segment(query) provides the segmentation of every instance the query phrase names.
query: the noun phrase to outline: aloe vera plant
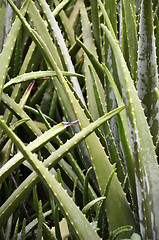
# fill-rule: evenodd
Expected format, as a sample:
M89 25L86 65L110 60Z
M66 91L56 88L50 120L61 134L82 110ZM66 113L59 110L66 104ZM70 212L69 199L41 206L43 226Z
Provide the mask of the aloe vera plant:
M158 79L158 53L159 5L158 1L146 0L137 1L113 0L70 0L38 1L26 0L21 4L9 0L0 2L0 101L0 184L1 188L0 203L0 235L2 239L42 239L83 239L159 239L159 216L158 203L159 199L158 140L159 117ZM7 17L12 22L7 25Z

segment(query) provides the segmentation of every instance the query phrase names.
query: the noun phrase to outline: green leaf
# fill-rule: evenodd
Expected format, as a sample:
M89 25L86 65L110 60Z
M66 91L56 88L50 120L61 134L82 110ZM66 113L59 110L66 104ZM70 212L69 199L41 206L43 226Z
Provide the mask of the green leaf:
M152 0L148 0L146 1L142 1L141 5L141 9L139 33L139 39L138 62L138 78L137 85L138 95L142 103L147 120L150 127L153 138L154 144L155 144L158 138L159 132L159 119L158 115L159 109L159 101L156 95L155 88L158 88L158 73L156 53L153 18L152 5Z
M94 56L94 57L98 59L98 58L92 35L91 30L90 24L85 6L83 0L80 0L80 10L82 26L82 29L84 29L83 34L83 40L84 44L88 49ZM94 119L96 119L100 116L99 115L95 98L93 91L93 88L90 74L89 70L88 65L91 65L91 63L88 57L86 55L84 58L84 65L86 81L86 89L87 93L88 107L89 111ZM98 75L97 77L95 72L95 75L98 87L101 95L101 99L104 104L104 93L102 85L100 81L99 80Z
M42 236L43 224L43 215L42 208L42 204L41 199L38 204L38 225L36 237L36 240L41 240Z
M75 73L74 67L69 54L68 50L64 41L64 39L61 32L57 22L56 21L49 7L49 6L46 1L42 0L38 0L38 2L43 11L50 26L57 41L57 43L59 46L63 55L65 62L66 65L68 69L68 71ZM77 93L83 102L84 104L85 102L81 89L78 81L76 77L71 77L71 82L72 80L73 85L76 90Z
M22 230L21 239L24 240L26 239L26 234L25 230L26 226L26 218L24 218L23 221L22 226Z
M119 235L125 232L133 230L132 229L132 227L130 226L124 226L122 227L117 229L110 235L112 236L109 236L108 240L113 240L117 238L118 236Z
M44 78L44 80L47 80L47 78L55 76L57 76L57 74L53 71L40 71L36 72L33 72L27 73L20 75L19 75L16 77L12 79L4 85L4 89L12 85L21 83L36 79ZM83 75L75 73L68 72L62 71L62 74L65 76L69 76L84 77Z
M51 167L55 166L55 165L62 157L64 155L73 147L80 141L89 134L96 128L105 121L107 120L119 111L123 109L123 107L118 108L120 109L115 110L111 113L109 113L99 119L95 122L89 125L88 127L77 134L70 140L62 146L52 155L45 161L44 160L44 165L50 169ZM0 219L0 226L2 223L2 226L14 210L21 202L24 197L24 195L28 193L37 182L38 180L36 173L32 173L13 193L8 199L1 207L0 210L1 214Z
M133 0L127 1L123 0L122 4L124 5L124 9L125 13L124 14L125 18L126 32L127 42L128 44L129 58L128 60L130 64L130 70L132 78L134 81L135 84L137 80L137 53L138 49L137 42L138 44L137 33L137 26L136 19L135 4L135 0Z
M18 230L19 223L19 219L18 217L14 231L13 240L17 240Z
M46 223L43 223L43 235L45 239L50 240L56 240L55 236L54 235L52 230L48 227Z
M39 205L38 198L37 189L36 184L33 189L33 193L34 207L35 210L37 216L38 214L38 203Z
M104 200L105 198L106 197L101 197L96 199L95 199L90 202L86 205L85 206L82 210L83 214L86 214L92 206L100 201Z
M83 198L83 206L85 206L88 202L88 185L90 173L92 169L92 167L90 167L87 171L84 183Z
M145 227L144 229L140 225L143 238L148 235L151 239L154 233L157 237L159 234L159 218L158 207L157 207L159 199L159 186L155 183L159 181L159 176L158 165L153 143L148 125L142 107L132 80L124 59L119 46L115 40L106 26L102 25L103 30L106 32L108 38L113 50L115 57L119 76L120 80L123 100L125 104L128 118L129 118L129 125L131 137L131 145L134 157L135 165L135 177L137 193L138 201L139 213L139 217ZM151 217L155 215L155 220ZM149 201L153 202L150 206ZM155 232L153 230L155 225ZM145 231L145 228L149 230Z
M0 102L1 100L2 91L6 76L9 65L12 55L16 40L17 37L20 29L21 23L21 21L20 20L16 18L15 22L14 22L8 37L3 48L3 50L1 54L0 55L0 67L1 65L0 72ZM25 15L26 12L30 1L25 1L22 8L21 9L21 14L24 15Z
M117 117L118 122L119 134L121 142L123 147L123 151L125 156L125 160L127 168L131 189L133 201L135 205L136 210L136 212L138 207L137 204L137 196L136 192L135 175L134 164L133 155L131 151L131 146L129 129L128 125L127 116L125 110L121 112L120 113ZM105 65L103 65L109 81L112 87L114 94L115 94L118 106L122 106L124 104L122 98L116 85L108 69Z
M60 123L52 128L48 131L46 132L38 138L29 144L26 148L34 152L40 148L38 147L42 147L43 146L54 137L62 132L66 129L66 127L70 125L72 123ZM1 168L0 177L0 182L2 183L5 178L21 164L24 159L21 153L19 153L13 157L10 161L7 162L3 168Z
M1 119L0 121L0 125L7 134L15 143L24 156L28 161L33 168L38 174L42 181L46 186L51 193L52 194L53 194L56 199L58 203L58 204L63 211L66 216L69 220L78 238L87 239L89 236L92 240L95 239L99 239L98 235L94 231L89 223L84 216L77 207L73 201L68 195L65 191L55 179L55 177L51 175L51 173L44 167L43 163L38 160L36 156L26 149L24 145L21 141L7 126ZM85 231L83 231L83 228L85 228Z

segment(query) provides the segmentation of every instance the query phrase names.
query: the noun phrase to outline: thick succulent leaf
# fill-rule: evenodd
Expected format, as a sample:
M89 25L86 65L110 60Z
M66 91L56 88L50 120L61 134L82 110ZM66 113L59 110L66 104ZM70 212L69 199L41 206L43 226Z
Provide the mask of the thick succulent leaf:
M46 80L50 77L53 77L58 75L53 71L39 71L37 72L33 72L27 73L20 75L19 75L16 77L12 79L4 85L4 89L12 85L21 83L36 79L44 78L44 80ZM65 76L69 76L84 77L84 76L80 74L74 73L63 71L62 70L62 74Z
M154 16L154 24L156 28L155 31L156 45L156 55L159 56L159 19L158 14L159 16L158 11L159 13L159 8L158 6L158 10ZM157 56L157 63L159 66L159 59Z
M69 54L68 50L64 41L64 39L61 32L57 22L56 21L49 7L49 6L46 1L42 0L38 0L38 2L44 13L48 22L50 25L53 32L53 37L54 35L57 42L57 43L60 47L62 53L65 61L66 66L67 64L68 71L75 73L75 70ZM77 93L83 102L84 104L85 102L81 89L78 81L76 77L71 77L71 80Z
M124 59L119 46L115 40L106 26L102 25L103 30L105 31L113 49L116 61L119 76L120 80L122 93L122 97L126 107L127 115L129 119L129 125L131 137L131 145L134 157L135 175L137 194L138 200L138 204L140 223L140 229L142 233L143 238L148 237L153 239L158 238L159 234L159 211L158 207L159 195L159 187L157 183L159 180L159 176L158 165L153 143L152 139L145 115L131 77Z
M110 0L104 1L104 2L103 6L100 0L98 0L100 6L103 14L104 20L111 23L108 23L115 38L116 38L117 34L117 15L116 11L117 11L116 1L114 0ZM104 32L104 62L110 71L112 75L115 80L117 85L119 86L119 81L118 77L117 72L115 61L112 49L110 44ZM106 76L105 77L105 94L107 110L108 112L115 108L117 106L116 101L113 90ZM112 118L110 122L110 127L112 131L112 133L116 142L117 148L120 153L122 153L121 152L119 144L119 137L117 124L117 120L116 118ZM109 18L109 22L108 20Z
M104 200L105 198L106 197L102 197L98 198L88 203L82 210L83 214L86 214L92 206L99 202L100 201Z
M16 145L33 168L39 176L44 185L46 185L46 186L49 191L55 198L58 203L58 204L63 211L65 216L66 216L73 228L77 237L77 239L86 239L90 238L95 240L100 239L95 231L79 209L72 200L67 193L56 180L54 176L52 176L50 172L46 169L42 162L38 160L36 156L31 153L31 151L27 150L26 150L25 146L17 136L8 127L2 120L0 120L0 124L4 131L12 140ZM82 230L85 228L85 231Z
M107 147L109 154L110 161L113 165L115 163L117 167L117 175L120 182L123 183L124 181L125 176L122 164L121 159L118 152L115 142L114 138L113 137L112 132L109 125L109 122L106 122L101 130L103 130L104 134L104 136L106 136ZM89 65L91 75L92 77L94 91L98 108L98 109L100 116L104 115L105 112L104 107L102 104L98 90L97 84L96 83L96 79L95 79L92 71L90 66Z
M70 41L71 45L73 45L75 43L74 28L75 23L79 14L79 2L76 2L74 6L73 5L74 10L73 8L71 15L70 14L69 18L68 18L65 12L66 11L61 11L59 14L59 16L62 22L63 26L68 38ZM56 0L54 1L56 6L55 10L54 10L53 13L54 14L54 11L56 11L59 7L64 1L60 3L59 4L59 0Z
M123 109L123 107L119 107L121 108L115 110L110 113L107 114L96 121L92 123L86 128L84 129L73 137L73 138L69 140L56 151L51 155L44 162L44 166L49 168L49 169L55 165L66 153L80 141L84 138L103 123L115 114L119 112L119 111ZM21 202L25 195L26 194L33 188L34 184L36 184L38 180L38 177L35 172L33 172L13 193L8 199L1 207L0 209L1 213L0 220L0 225L5 224L6 219L9 217L14 210ZM29 147L25 147L30 151L33 150ZM19 153L17 156L18 157Z
M53 138L57 135L64 131L66 128L68 124L69 127L69 124L67 123L60 123L49 130L29 144L28 143L27 149L29 149L29 151L33 151L34 152L36 151L43 146ZM2 183L4 179L20 165L24 159L21 153L20 152L17 154L6 163L0 170L0 182Z
M5 20L6 3L5 1L1 0L0 3L0 52L1 52L4 41L5 32L5 28L4 24Z
M109 193L108 197L106 201L106 208L111 230L112 231L119 227L124 225L129 224L135 227L134 219L131 210L121 186L115 174L110 187L111 189ZM56 87L60 80L59 91L62 87L65 91L65 95L66 93L69 101L72 105L74 112L76 115L76 119L79 119L79 122L82 129L88 126L89 122L80 106L76 100L74 96L67 85L67 84L54 60L42 38L32 29L30 27L22 16L12 3L10 2L16 11L18 15L22 21L27 30L36 43L39 48L42 52L51 68L55 70L58 76L59 80L55 80ZM101 193L104 193L105 186L107 179L112 171L112 167L106 155L104 150L101 145L99 140L95 134L96 133L91 133L93 134L86 139L86 143L92 163L98 182ZM118 217L117 219L116 214ZM62 97L64 96L59 96ZM66 101L65 104L66 106ZM100 166L99 164L100 161ZM112 211L113 208L113 213Z
M133 156L131 150L130 134L129 131L127 118L125 110L124 110L117 116L118 122L119 134L123 148L123 152L125 157L125 161L127 168L129 181L130 181L131 190L133 202L135 206L135 211L137 211L138 205L137 207L137 202L136 189L135 180L134 165ZM107 67L104 64L104 68L107 75L109 81L115 94L118 106L122 106L124 104L122 98L114 81Z
M31 2L29 10L29 14L34 23L37 32L33 30L23 17L18 10L13 4L11 1L10 3L17 13L23 23L25 27L28 31L30 35L37 45L48 63L49 67L56 72L57 75L60 80L65 82L64 78L59 68L59 66L62 70L62 66L58 55L55 47L47 30L43 21L34 4ZM68 121L73 121L77 119L71 105L71 100L70 102L63 88L60 83L57 79L54 79L55 87L58 93L58 96L60 101L62 105L63 110L66 115L66 118L70 120ZM88 152L86 149L85 145L82 141L81 143L82 147L80 146L81 149L80 150L82 158L82 162L86 169L90 167L92 165L91 164ZM79 127L77 126L73 128L75 132L79 132Z
M116 35L111 22L105 8L105 6L102 2L101 0L97 0L100 7L105 21L108 25L109 29L111 32L111 33L116 40ZM109 2L111 5L112 7L114 4L114 0L113 0L111 4L110 0ZM114 25L114 22L113 23Z
M108 240L112 240L116 239L119 235L123 233L124 232L133 230L132 229L132 227L130 226L124 226L120 228L115 230L109 237Z
M137 26L136 19L135 4L135 0L127 1L123 0L124 7L123 8L125 12L124 15L124 19L126 27L126 31L125 31L127 39L129 56L130 70L132 78L134 81L135 83L137 79L137 52L138 48L137 43Z
M54 17L60 13L65 6L66 4L67 6L67 3L71 0L65 0L60 3L58 5L53 11L53 13Z
M81 44L80 45L83 49L87 55L87 56L91 62L94 68L95 69L98 76L103 85L104 85L104 80L103 82L104 78L104 72L102 67L100 63L96 57L95 57L91 51L89 51L89 49L78 39L76 39L77 43Z
M100 20L98 7L98 3L97 0L93 0L95 1L91 1L91 10L92 26L93 34L94 36L97 49L97 53L99 58L100 63L102 60L102 47L101 49L102 42L101 35Z
M158 88L158 74L156 54L155 41L154 31L153 18L152 5L151 0L143 1L142 0L141 7L140 25L139 30L139 39L138 62L138 78L137 85L138 95L142 103L148 123L150 127L152 136L155 144L159 134L159 114L158 116L159 108L159 102L156 95L155 91L155 87Z
M119 34L119 39L121 50L123 54L125 60L129 69L130 69L129 57L128 42L127 35L127 31L125 17L125 10L124 8L125 6L122 1L120 8L120 19Z
M47 29L45 23L41 17L40 14L37 9L35 5L31 0L30 3L28 10L28 14L30 18L34 24L36 30L41 37L45 43L50 53L51 53L60 69L62 70L63 69L61 60L57 51L57 49L55 45L54 45L52 40L50 34L49 34ZM53 70L55 69L50 69Z
M9 65L12 55L16 40L18 34L20 29L21 23L21 22L17 17L15 21L16 22L14 22L8 37L3 48L3 50L0 55L0 79L0 102L1 100L1 96L7 72L7 67L8 69ZM27 9L29 4L29 1L25 1L21 10L21 14L24 15L25 15Z
M109 195L106 201L106 210L108 215L110 227L111 230L117 229L119 223L122 226L126 224L125 222L130 221L130 225L131 225L135 226L133 218L132 213L130 213L130 209L120 184L118 180L117 181L117 176L115 175L112 182L111 189L109 193ZM110 163L106 155L104 150L101 145L95 133L92 133L92 135L88 137L85 141L90 155L92 164L96 175L100 191L103 195L105 188L106 182L109 176L112 171L113 167ZM63 86L66 90L71 102L72 102L74 110L76 114L76 118L79 119L79 123L82 129L88 126L89 122L80 106L79 105L74 96L68 87L66 83L67 82L63 82ZM119 202L123 205L123 209L126 211L123 215L123 210L121 212L121 208L118 207ZM118 215L119 219L115 218L116 212L119 211ZM117 202L116 203L117 198L119 201ZM116 219L116 221L113 220ZM115 214L114 216L112 215Z
M98 58L94 42L92 35L90 24L85 6L83 0L79 1L81 2L80 8L81 18L83 33L83 38L84 44L88 49L94 56L96 58ZM89 70L88 65L91 65L91 63L87 56L85 56L84 59L84 68L86 79L86 86L87 94L88 108L93 118L93 119L97 119L99 116L98 110L95 98L93 91L93 88L90 74ZM100 93L102 102L103 102L104 105L104 93L103 88L100 81L99 80L97 75L94 76L97 78L97 83Z

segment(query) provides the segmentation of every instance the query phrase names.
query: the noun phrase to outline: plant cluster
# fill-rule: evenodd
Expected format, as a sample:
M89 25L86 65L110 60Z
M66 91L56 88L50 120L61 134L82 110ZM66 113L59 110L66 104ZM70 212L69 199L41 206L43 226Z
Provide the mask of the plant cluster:
M22 1L0 0L0 156L0 239L79 239L84 240L111 239L159 239L159 173L158 164L159 144L158 140L159 130L159 100L158 79L159 43L159 4L157 0L47 0L26 0Z

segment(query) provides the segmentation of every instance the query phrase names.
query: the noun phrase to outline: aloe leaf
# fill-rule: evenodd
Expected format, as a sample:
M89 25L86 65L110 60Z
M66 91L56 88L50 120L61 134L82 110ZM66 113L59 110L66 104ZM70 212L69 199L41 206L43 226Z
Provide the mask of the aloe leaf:
M113 183L111 186L111 190L106 202L106 210L109 217L109 221L111 230L115 229L119 226L128 224L123 222L131 221L131 225L135 226L134 220L129 206L123 192L122 188L115 175L115 178L113 179ZM101 193L103 194L104 191L107 178L112 171L112 167L106 155L104 150L101 145L99 141L96 137L94 133L86 139L86 144L88 147L89 152L94 170L96 174L97 178L97 179ZM74 98L74 97L70 91L65 81L63 81L63 86L66 90L66 93L69 94L70 101L73 103L73 107L76 114L77 119L79 119L80 127L81 125L83 129L84 128L89 125L88 120L78 104L77 100L76 102ZM120 220L115 217L117 212L121 210L121 208L119 208L117 203L113 203L112 199L120 199L120 203L124 205L122 209L126 211L123 215L123 210L118 215L120 219ZM113 208L115 216L113 216L112 210ZM99 166L99 162L100 160L100 164ZM116 221L113 220L116 219Z
M24 107L27 101L29 96L30 96L30 94L35 82L35 80L33 80L29 85L23 95L19 103L19 105L21 108L25 108Z
M115 229L119 226L128 224L123 222L131 221L130 222L135 228L135 225L133 217L129 206L125 197L122 189L120 184L115 175L115 178L113 179L113 183L111 186L111 190L106 202L106 210L109 217L109 221L111 230ZM112 171L112 166L108 160L107 156L99 141L96 137L94 133L92 135L88 137L85 141L88 148L94 170L96 174L99 187L101 194L103 194L105 189L105 185L108 177ZM69 95L70 100L73 104L73 107L75 111L77 119L79 119L79 122L82 127L83 128L87 126L88 126L88 120L81 109L77 102L75 101L74 96L73 96L65 82L63 82L63 85L66 89L66 91ZM121 210L121 208L118 208L118 204L117 203L113 203L112 199L120 199L120 203L124 205L122 209L126 209L124 215L123 212L118 214L120 220L115 217L117 212ZM112 208L114 211L115 216L113 216ZM99 166L99 162L100 160L100 164ZM116 219L116 221L113 220Z
M92 167L90 167L87 171L84 183L83 198L83 206L85 206L88 202L88 185L90 173L92 169Z
M86 107L87 106L84 106L82 102L79 98L71 84L67 81L68 84L71 90L74 94L75 98L77 99L81 107L84 111L86 115L90 122L93 122L93 119L91 115ZM97 135L100 139L102 146L106 148L105 149L107 148L106 143L106 141L103 135L99 129L98 129L95 131ZM101 116L105 114L105 113L104 109L102 113L102 111L98 105L98 109L100 113L100 117Z
M74 10L73 8L72 12L75 12L73 17L69 16L69 17L67 16L64 10L62 10L59 14L59 16L61 20L64 30L66 33L71 45L73 45L75 43L74 28L75 23L79 14L78 6L79 4L77 1L73 7L74 8L76 9ZM58 0L53 1L55 2L56 7L53 12L53 15L55 10L56 12L56 8L58 8L62 2L60 4ZM77 9L77 13L75 10ZM71 14L72 16L72 13ZM55 18L55 15L54 16Z
M5 34L5 30L4 26L5 18L6 4L6 2L2 0L0 2L0 52L1 52L4 41Z
M70 0L66 0L62 1L62 2L57 5L59 6L55 6L57 7L53 10L53 13L54 17L60 13L61 10L62 12L62 10Z
M129 180L130 182L132 195L133 201L135 205L136 211L137 209L137 198L136 193L135 174L133 156L131 151L131 147L130 136L128 125L127 116L125 111L122 111L117 117L119 129L119 134L123 148L123 152L125 157L125 160L127 168ZM109 81L115 94L118 106L122 106L124 104L122 98L114 81L108 69L105 65L103 65Z
M142 1L141 6L140 26L139 31L139 40L138 63L138 78L137 85L138 95L142 102L142 105L144 109L145 115L147 116L147 120L150 127L153 138L154 143L156 143L159 133L159 119L158 115L159 109L159 102L156 96L155 87L158 88L158 74L157 65L156 52L155 43L154 28L153 19L152 4L150 0L148 1Z
M52 230L48 227L46 223L43 223L43 233L44 239L53 240L57 240L54 235Z
M91 62L94 68L95 69L98 76L102 83L103 83L104 75L103 69L101 65L97 59L96 57L95 59L95 57L91 51L89 51L89 50L80 40L76 38L77 44L78 42L83 49L87 55L87 56Z
M13 240L17 240L18 231L19 219L18 217L16 224L13 237Z
M85 178L83 173L80 168L76 162L76 161L71 154L72 153L67 153L69 154L66 154L67 161L70 163L68 164L65 162L63 165L63 160L60 161L60 165L62 168L72 181L72 182L76 182L77 176L79 177L80 182L78 181L77 182L78 186L82 193L83 189L83 188L81 184L79 183L81 182L83 184L84 184ZM52 128L51 127L49 123L47 121L45 117L39 108L38 106L38 110L43 121L47 128L48 129ZM90 187L89 183L88 186L88 190L87 194L89 195L89 198L91 193L91 199L93 195L93 198L96 197L94 193ZM55 141L59 146L63 144L59 137L56 137ZM71 169L70 168L70 164L73 170L76 174L70 173ZM75 183L74 186L75 188ZM57 173L58 175L58 172Z
M123 0L124 7L125 15L126 33L127 40L128 46L129 56L130 70L132 78L136 84L137 76L137 52L138 48L137 43L138 43L137 34L137 25L136 21L135 4L135 0L127 1Z
M45 43L48 49L48 52L50 52L54 58L56 62L56 63L61 70L63 69L62 66L61 60L59 55L57 51L57 49L53 43L52 39L46 27L45 23L41 17L40 14L37 9L33 1L30 1L30 4L28 10L28 14L30 18L34 24L36 30L41 37ZM53 70L55 69L50 69Z
M66 123L61 123L55 126L36 139L27 146L27 149L29 149L29 151L34 151L34 152L38 149L43 146L53 138L57 135L64 131L65 130L67 126L71 125L71 123L68 123L64 122ZM1 183L4 179L5 178L21 164L24 159L21 153L19 153L16 155L5 164L0 170L0 181Z
M147 236L155 239L159 234L159 216L157 207L159 199L159 188L157 184L155 184L159 181L159 177L158 166L156 156L150 132L142 107L132 80L119 46L114 39L110 32L106 26L102 25L103 29L106 33L113 50L115 57L119 76L121 84L122 96L126 107L127 115L129 119L129 123L131 138L131 145L134 157L135 165L135 177L137 192L139 213L140 223L140 229L142 233L143 238ZM150 206L149 201L153 202ZM154 219L152 216L155 216L155 221ZM154 232L154 226L156 230Z
M116 170L116 168L114 169L113 170L110 175L107 182L104 194L103 195L105 198L102 203L99 210L98 217L98 226L102 231L103 225L102 227L103 223L102 224L105 213L104 210L106 198L107 198L110 186L114 175Z
M72 194L72 198L75 203L76 200L76 190L78 182L78 177L77 177L74 182Z
M96 58L98 58L96 51L95 45L93 39L91 31L90 24L86 10L83 0L81 0L80 3L81 3L80 7L81 19L82 25L82 29L86 29L83 32L83 38L84 44L94 56ZM97 119L99 116L99 115L96 102L95 97L93 93L93 88L91 80L90 71L89 73L88 65L91 65L91 63L87 56L85 56L84 60L84 64L86 81L86 85L88 104L88 108L93 118L93 119ZM102 102L103 102L104 105L104 93L103 88L100 81L99 82L98 76L94 75L97 79L97 83L100 93Z
M37 32L31 28L23 17L13 3L11 3L12 6L17 13L31 37L32 37L42 53L46 59L51 69L54 69L57 74L59 79L61 82L65 82L64 78L59 69L61 65L58 60L56 54L57 53L55 48L53 44L52 43L51 38L40 16L37 12L37 10L33 3L31 1L30 5L29 14L32 19L33 19ZM59 95L59 98L62 103L62 107L65 112L67 113L66 116L70 120L68 121L73 121L77 118L76 117L73 111L70 101L68 101L68 98L66 94L59 81L56 81L56 79L54 79L55 86ZM87 150L82 150L81 153L82 157L84 154L85 161L83 161L84 166L87 168L91 165ZM76 132L80 130L76 127ZM84 143L80 143L80 145L84 145ZM40 32L40 37L39 35Z
M12 85L21 83L29 81L34 79L38 79L43 78L47 80L47 78L57 76L57 74L53 71L40 71L36 72L33 72L25 73L21 75L19 75L16 77L12 79L4 85L4 89ZM65 76L69 76L84 77L84 76L80 74L74 73L63 71L61 71L64 77Z
M94 36L97 49L97 53L99 58L99 61L102 61L102 52L101 47L102 43L101 34L100 22L99 13L98 4L97 0L93 0L95 1L91 1L91 10L92 26Z
M97 199L93 200L86 205L82 210L82 213L85 214L86 214L93 205L105 199L105 197L100 197Z
M29 224L25 226L25 235L27 235L37 224L38 223L38 219L36 217L34 220L29 223ZM50 215L51 214L51 210L48 211L44 213L43 214L44 218ZM23 231L19 232L17 237L19 237L16 239L21 240L22 238L22 232Z
M159 36L159 18L157 13L159 12L159 6L158 4L158 8L154 16L154 24L156 28L155 31L156 45L155 43L156 47L156 55L159 56L159 40L158 42ZM157 56L157 64L159 64L159 60Z
M124 179L124 172L120 157L118 152L117 147L115 143L115 141L113 137L112 132L111 130L108 122L105 122L105 123L103 126L104 135L106 136L107 148L107 149L109 153L109 157L112 164L116 163L117 165L117 174L120 182L123 183ZM92 78L94 91L98 108L98 109L100 116L104 115L105 112L104 107L102 104L98 90L98 88L96 83L96 79L95 79L90 65L89 67Z
M41 240L42 236L43 222L43 217L42 208L42 204L41 199L38 204L38 225L36 237L36 240Z
M12 74L13 76L17 76L19 74L21 66L22 58L21 60L22 56L22 28L20 28L19 33L17 37L14 51L13 60L13 69L10 70L12 70Z
M99 119L95 122L91 123L87 128L88 129L84 129L73 137L73 138L69 140L62 146L56 151L55 151L53 155L50 155L46 161L44 161L44 165L50 169L51 167L55 166L56 163L73 147L80 141L98 127L105 121L107 120L119 111L123 109L123 107L118 108L120 109L114 110L113 109L112 113L109 113ZM0 219L0 225L3 225L8 217L21 202L24 197L33 187L37 182L38 178L35 172L33 172L13 193L8 199L1 207L0 210L1 214Z
M44 166L43 163L38 160L36 156L31 153L31 152L26 150L24 145L21 141L7 126L2 120L0 120L0 124L4 131L15 143L24 156L28 161L40 177L42 181L47 188L54 196L58 202L58 203L60 207L63 211L66 216L69 220L78 238L86 239L89 237L92 239L100 239L97 234L93 230L90 224L86 219L84 216L77 207L73 201L64 190L51 174L48 171ZM83 228L85 228L85 230L83 233Z
M64 188L64 183L62 178L60 169L58 167L57 172L57 179L59 183L60 183L63 188Z
M18 19L16 19L15 22L14 22L8 37L3 48L3 50L0 55L0 66L1 64L0 73L1 78L0 85L0 102L1 100L2 91L6 76L7 70L8 67L10 62L13 51L15 44L17 36L18 35L21 24L20 20ZM29 1L25 1L21 10L21 14L24 15L25 15L27 9L29 4Z
M55 218L54 216L55 228L56 238L60 240L62 240L60 228L59 223L59 211L58 213L59 209L57 205L56 204L55 211Z
M128 204L125 196L122 190L121 186L116 177L113 180L113 184L111 185L112 189L107 200L106 208L109 216L110 225L112 230L116 229L120 225L125 225L125 221L130 223L131 225L135 226L135 225L132 213ZM112 169L112 167L109 162L106 155L104 150L95 134L93 132L92 136L87 138L86 141L87 146L89 146L89 151L94 169L96 173L100 187L101 192L104 191L105 185L106 176L108 176ZM33 30L29 27L25 20L21 15L18 10L14 7L18 15L29 32L29 33L34 40L41 51L42 51L50 66L53 69L57 72L59 79L62 84L60 88L66 89L67 96L70 98L70 102L73 103L74 111L76 113L78 120L80 117L80 125L82 122L82 127L86 127L89 123L88 120L82 112L78 104L75 100L73 95L68 88L64 79L62 75L54 61L46 45L39 35ZM123 205L122 212L118 214L120 220L117 218L115 222L111 211L113 207L115 215L118 211L122 211L118 208L118 204L113 204L112 199L120 199L119 203ZM55 80L56 86L60 82ZM102 162L99 167L99 158ZM79 111L80 115L75 111ZM93 137L93 142L91 141ZM64 96L59 96L62 97Z
M104 21L105 22L109 25L112 32L113 35L114 33L114 38L117 39L117 8L116 1L114 0L106 0L108 1L104 1L103 6L101 2L102 1L98 1L102 12L103 13ZM119 86L119 81L116 66L114 57L111 46L109 42L105 33L103 34L104 40L103 38L104 58L104 62L107 66L116 82L117 86ZM105 91L106 107L108 112L117 107L115 96L111 86L106 76L105 77ZM114 137L117 148L120 154L122 155L122 154L119 143L119 137L116 117L110 120L109 125L110 123L110 128ZM109 21L108 19L109 16Z
M119 34L120 32L119 40L121 48L121 50L123 54L125 60L129 69L130 69L129 54L128 44L127 31L125 16L125 8L124 10L125 4L124 6L123 0L120 5L120 19Z
M5 236L4 229L2 227L0 231L0 236L2 240L5 240Z
M37 189L36 184L33 189L33 197L34 205L34 209L37 216L38 214L38 204L39 204L38 200Z
M42 9L47 19L48 23L49 23L57 41L63 54L64 59L69 71L75 73L74 67L73 65L65 43L61 32L59 26L58 28L58 24L55 19L49 7L49 6L46 1L40 0L38 0L38 2ZM83 102L84 104L85 102L85 101L82 94L80 86L76 77L71 77L71 80L77 93Z
M6 239L9 239L11 234L11 229L12 225L13 215L11 215L8 220L7 223L5 234Z
M113 34L114 39L116 39L116 35L110 20L107 13L105 8L104 5L101 0L97 0L103 14L105 22L108 24L108 28L110 29L112 36Z
M131 231L132 229L132 227L130 226L124 226L120 228L115 230L112 234L113 235L109 236L108 240L113 240L117 238L117 236L127 231Z
M104 196L107 198L109 191L112 180L116 170L116 168L114 168L114 169L110 175L108 179L105 191Z
M25 230L26 226L26 218L24 218L23 220L22 227L22 231L21 229L22 234L21 235L21 239L24 240L26 239L26 234Z

